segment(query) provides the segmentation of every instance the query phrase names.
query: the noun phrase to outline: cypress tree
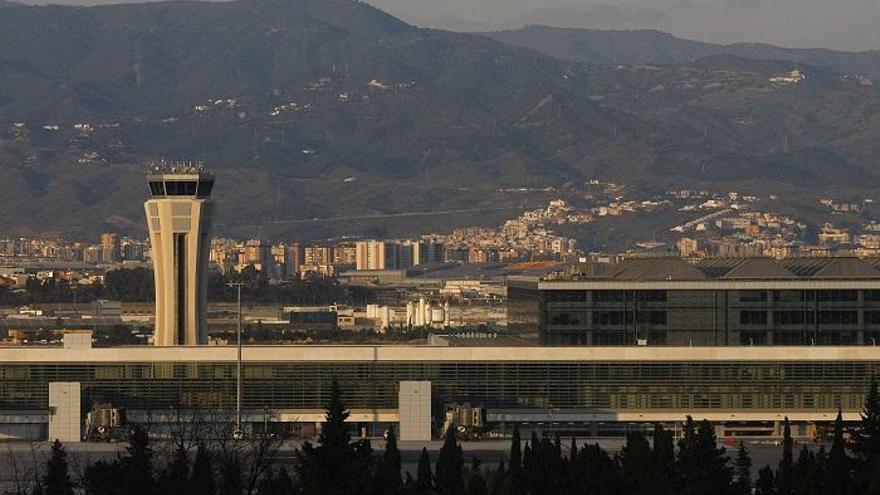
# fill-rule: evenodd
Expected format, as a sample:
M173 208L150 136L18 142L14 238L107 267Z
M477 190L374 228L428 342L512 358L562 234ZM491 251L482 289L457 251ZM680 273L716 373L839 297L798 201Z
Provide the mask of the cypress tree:
M193 463L191 475L189 481L189 487L191 495L216 495L216 485L214 479L214 473L209 451L204 444L199 443L196 450L196 454Z
M342 400L342 393L338 383L334 380L331 387L330 399L326 408L325 420L318 438L318 447L306 442L297 454L299 462L297 466L300 481L305 495L343 495L362 492L369 487L363 485L369 481L368 473L364 472L365 464L363 449L359 454L357 447L365 449L362 444L356 445L352 443L349 431L345 421L350 415Z
M769 465L759 469L758 478L755 485L755 495L775 495L775 483L773 471Z
M675 450L673 432L665 430L660 424L655 424L653 435L653 463L657 472L657 477L655 490L658 495L666 495L674 493L675 489Z
M728 490L732 480L732 473L723 448L718 449L714 428L707 420L702 421L697 432L693 432L692 419L685 431L685 437L682 442L678 471L681 475L679 493L684 494L710 494L723 493Z
M783 454L779 464L776 476L776 484L778 495L792 495L793 491L793 440L791 436L790 422L787 416L784 418L783 441Z
M152 493L154 488L154 483L152 467L153 451L147 432L139 426L135 426L132 431L126 451L126 456L120 458L122 483L127 489L127 495L146 495Z
M390 428L386 442L386 447L381 458L378 463L374 479L374 485L373 492L377 494L391 494L398 493L402 487L402 482L400 474L401 470L401 454L397 444L396 435L393 429Z
M876 379L872 377L869 389L866 398L859 425L852 433L852 447L858 470L859 485L863 492L873 494L880 493L880 396Z
M521 443L520 432L518 426L514 426L511 442L508 471L512 480L516 484L522 481L522 462Z
M812 470L808 474L805 481L803 495L824 495L824 487L827 465L827 456L824 444L819 448L814 457Z
M815 461L815 456L805 444L799 452L798 458L793 467L793 471L792 475L793 481L793 492L797 494L803 494L808 493L810 486L810 477L816 468Z
M435 484L438 492L442 495L460 495L464 493L465 487L462 470L464 462L461 447L457 444L456 432L454 428L449 428L446 433L443 445L439 453L435 471Z
M751 470L752 462L750 457L748 451L742 441L740 441L735 464L736 478L733 485L733 494L738 495L749 495L752 493L751 486Z
M420 493L427 493L433 490L433 476L431 466L431 461L427 449L423 447L418 463L416 485Z
M188 485L189 479L189 463L187 451L181 446L177 446L172 454L171 460L166 468L162 473L159 483L160 488L167 493L189 493L190 489Z
M626 492L635 495L642 494L647 495L653 493L655 485L652 454L649 443L641 432L634 432L626 435L626 443L618 455L618 463L620 464L622 479L626 487Z
M73 495L74 491L72 482L69 473L66 450L57 438L52 444L50 457L47 463L47 467L46 474L43 480L42 491L46 495Z
M850 478L849 465L850 461L845 449L845 442L843 437L844 431L844 425L842 417L842 411L839 411L835 422L834 435L831 448L828 457L823 490L826 495L845 495L848 491Z
M476 468L472 473L468 482L467 491L467 495L488 495L488 491L486 483L480 469Z

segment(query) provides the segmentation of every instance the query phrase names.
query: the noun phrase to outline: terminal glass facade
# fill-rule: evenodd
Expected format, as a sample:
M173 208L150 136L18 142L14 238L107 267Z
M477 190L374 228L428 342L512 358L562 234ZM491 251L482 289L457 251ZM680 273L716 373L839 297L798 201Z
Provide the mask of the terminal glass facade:
M594 289L574 290L540 289L536 287L512 287L509 291L508 306L511 330L519 334L537 333L544 345L591 345L598 346L643 345L694 346L744 345L875 345L880 339L880 290L608 290Z
M401 380L431 380L435 405L467 401L487 408L560 409L604 409L622 411L700 410L713 411L793 411L830 410L859 411L872 375L880 374L880 362L606 362L445 362L247 363L243 370L244 408L254 410L319 410L327 404L331 381L339 380L347 407L354 409L397 408L397 387ZM235 363L155 363L135 362L108 364L0 364L0 410L45 410L48 406L48 382L81 382L84 408L103 402L132 409L165 410L172 408L234 409L235 399Z

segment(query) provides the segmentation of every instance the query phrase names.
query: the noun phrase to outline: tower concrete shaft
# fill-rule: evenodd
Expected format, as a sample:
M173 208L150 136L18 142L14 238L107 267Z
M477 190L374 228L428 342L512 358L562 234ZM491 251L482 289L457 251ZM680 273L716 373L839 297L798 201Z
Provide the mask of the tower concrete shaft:
M213 207L210 197L214 178L198 169L181 166L182 173L175 167L148 176L151 198L145 202L145 210L148 223L154 272L156 306L155 315L154 345L164 346L207 344L206 310L207 306L207 269L211 238Z

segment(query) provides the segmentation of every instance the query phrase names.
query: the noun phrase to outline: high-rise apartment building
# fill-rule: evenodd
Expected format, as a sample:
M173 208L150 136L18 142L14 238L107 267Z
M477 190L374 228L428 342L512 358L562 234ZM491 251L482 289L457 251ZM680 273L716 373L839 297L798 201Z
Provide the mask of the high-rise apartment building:
M339 266L356 266L357 260L357 248L355 243L345 243L336 245L333 254L333 264Z
M287 277L295 277L299 272L301 267L304 263L304 248L300 243L294 242L287 246L287 254L285 260L285 271Z
M435 263L443 263L445 259L444 245L441 243L437 243L429 241L420 240L404 242L402 249L411 251L411 266Z
M105 233L101 235L102 261L108 262L117 261L121 259L120 243L118 235L114 233Z
M399 269L401 265L400 254L401 248L400 244L382 241L371 240L358 242L356 248L356 266L357 270L388 270Z
M305 247L304 256L306 266L307 265L333 265L333 256L334 248L329 246L324 246L314 245Z
M149 230L155 282L156 298L154 344L160 346L207 344L206 306L207 270L213 209L210 197L214 182L213 176L202 171L201 167L183 164L158 168L147 177L152 197L144 203Z

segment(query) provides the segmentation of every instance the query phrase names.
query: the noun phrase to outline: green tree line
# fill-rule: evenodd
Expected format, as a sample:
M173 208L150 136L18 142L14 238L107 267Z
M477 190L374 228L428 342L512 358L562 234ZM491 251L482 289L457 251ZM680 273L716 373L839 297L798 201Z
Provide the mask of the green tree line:
M57 278L40 279L28 278L22 291L0 286L0 306L21 306L30 304L91 302L98 299L107 299L128 302L148 302L154 300L154 287L153 270L145 268L120 268L106 272L103 283L96 282L84 285ZM369 294L365 294L361 289L350 289L340 286L336 280L316 277L272 283L249 265L242 272L218 273L208 273L208 299L215 302L235 302L237 297L236 289L227 285L232 282L242 282L242 300L249 303L325 304L360 302L368 299Z

